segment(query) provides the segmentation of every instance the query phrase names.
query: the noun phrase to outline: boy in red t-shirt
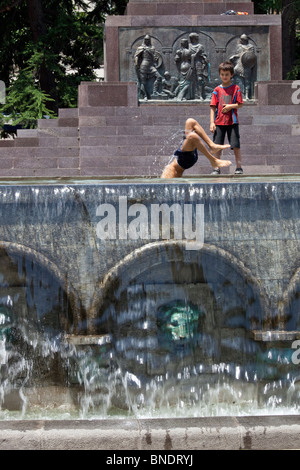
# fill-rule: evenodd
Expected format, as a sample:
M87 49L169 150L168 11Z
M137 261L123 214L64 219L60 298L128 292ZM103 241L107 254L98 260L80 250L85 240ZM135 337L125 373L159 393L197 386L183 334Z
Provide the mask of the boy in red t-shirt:
M210 131L214 134L213 139L214 143L221 145L224 144L225 137L227 133L229 143L234 152L236 161L236 167L235 174L243 174L241 159L240 140L237 110L242 107L243 103L242 93L238 85L230 83L234 74L234 65L230 62L225 62L220 64L219 69L219 73L222 83L221 85L217 86L213 92L210 107L211 105L210 120ZM215 168L211 174L220 174L220 168ZM215 156L220 159L221 156L221 152Z

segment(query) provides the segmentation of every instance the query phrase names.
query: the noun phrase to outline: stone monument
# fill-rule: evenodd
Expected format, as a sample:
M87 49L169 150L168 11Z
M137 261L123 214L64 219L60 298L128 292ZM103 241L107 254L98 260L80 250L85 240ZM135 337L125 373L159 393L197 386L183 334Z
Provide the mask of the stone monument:
M38 176L42 177L109 176L159 176L178 143L178 130L183 128L185 119L192 115L206 126L209 121L209 102L211 91L219 81L218 72L219 63L230 58L234 61L236 69L235 79L244 89L246 106L241 110L244 168L247 174L298 173L300 168L298 142L300 131L297 106L300 102L300 81L282 81L281 15L255 15L252 1L145 0L129 0L126 15L108 17L105 24L105 80L100 82L81 82L78 91L78 108L60 109L58 119L40 119L37 129L18 129L17 138L0 142L1 177ZM188 90L182 96L183 80L175 60L176 54L188 42L185 54L189 57L191 70ZM192 168L188 174L207 174L211 168L203 164ZM148 59L142 59L139 53L146 37ZM248 14L223 15L229 10ZM276 137L280 143L267 133L280 133Z
M225 60L232 60L235 66L235 81L239 83L243 91L245 100L252 100L254 96L254 83L281 80L282 76L281 59L281 24L280 17L276 15L253 15L253 2L241 1L226 2L194 1L171 1L155 2L148 0L130 0L127 7L127 15L120 17L109 17L106 22L105 47L105 77L107 82L139 82L139 100L206 101L210 100L212 90L219 83L218 65ZM162 84L167 72L179 85L169 93L162 93ZM231 9L235 14L225 14Z

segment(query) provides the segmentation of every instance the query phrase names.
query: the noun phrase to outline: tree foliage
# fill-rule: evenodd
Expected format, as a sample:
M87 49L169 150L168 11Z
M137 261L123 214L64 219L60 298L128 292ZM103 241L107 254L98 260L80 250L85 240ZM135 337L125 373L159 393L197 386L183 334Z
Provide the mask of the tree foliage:
M0 64L0 79L6 84L6 104L0 108L1 112L10 115L16 122L21 121L28 125L44 115L53 116L60 107L75 107L77 103L78 86L80 82L95 79L95 72L103 61L103 26L107 15L115 14L120 15L124 13L128 0L97 0L0 0L0 23L1 31ZM283 78L300 78L300 35L299 30L300 0L254 0L255 13L282 14L283 58Z
M103 61L103 25L107 14L123 14L128 0L107 1L67 0L0 0L0 23L2 40L0 50L0 79L5 83L7 95L6 103L1 109L2 113L8 114L16 120L35 120L46 114L51 116L61 107L73 107L77 105L77 91L79 82L96 79L95 72Z
M300 31L299 33L300 25L300 0L259 0L254 2L255 6L255 13L262 14L276 14L280 13L282 16L282 31L283 69L283 79L295 79L300 78Z

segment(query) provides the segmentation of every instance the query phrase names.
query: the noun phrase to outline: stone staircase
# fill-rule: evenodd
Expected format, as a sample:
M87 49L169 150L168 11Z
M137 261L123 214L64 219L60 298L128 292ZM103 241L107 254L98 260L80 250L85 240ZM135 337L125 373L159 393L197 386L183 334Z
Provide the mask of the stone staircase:
M37 129L22 129L17 131L17 137L13 139L4 139L0 140L0 177L61 177L76 176L80 175L79 146L78 117L78 109L60 109L58 119L45 119L39 120Z
M19 130L15 139L0 140L0 177L93 177L128 176L157 177L171 158L174 150L181 141L185 121L187 117L194 117L199 121L209 135L209 104L156 104L144 103L137 106L87 106L71 109L61 109L57 120L39 120L37 130ZM300 122L298 106L292 105L278 105L260 106L246 103L239 113L243 166L245 175L300 173ZM197 164L191 169L186 171L184 175L210 175L211 168L205 157L200 156ZM233 174L236 166L232 150L226 150L223 156L233 161L233 165L228 169L223 170L222 174Z

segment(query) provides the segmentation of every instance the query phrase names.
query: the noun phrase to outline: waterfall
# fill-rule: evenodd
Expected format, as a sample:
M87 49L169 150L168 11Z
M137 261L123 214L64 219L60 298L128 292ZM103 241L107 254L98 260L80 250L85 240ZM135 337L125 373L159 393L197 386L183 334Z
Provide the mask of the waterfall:
M32 184L2 184L0 190L0 418L25 417L60 419L120 416L206 416L298 413L299 383L298 357L300 272L299 267L299 182L283 178L278 181L256 178L244 178L235 182L185 179L163 183L159 180L80 181Z

